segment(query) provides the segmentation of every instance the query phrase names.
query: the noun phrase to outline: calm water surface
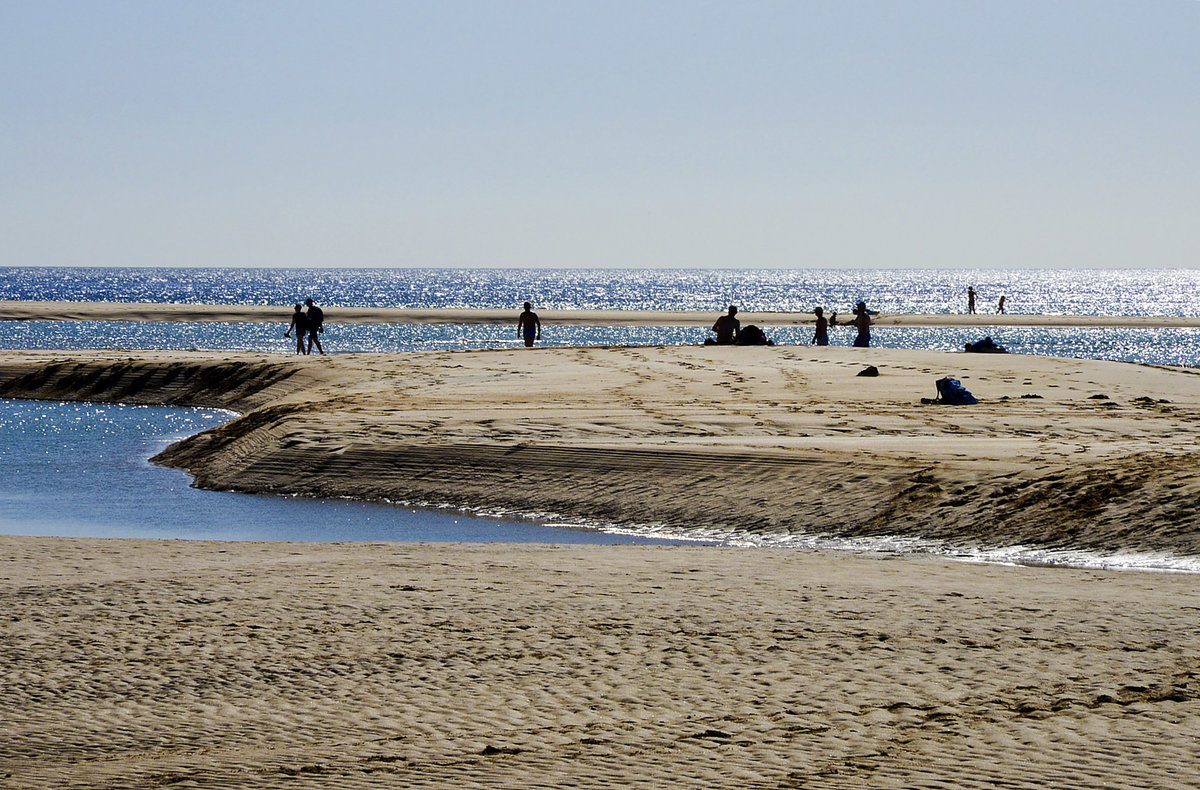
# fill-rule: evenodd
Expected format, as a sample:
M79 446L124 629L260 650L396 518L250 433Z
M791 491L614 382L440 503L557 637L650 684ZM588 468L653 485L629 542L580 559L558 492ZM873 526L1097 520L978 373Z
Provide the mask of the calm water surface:
M231 413L200 409L0 400L0 499L0 534L55 536L206 539L215 540L526 542L611 544L680 542L583 528L557 528L528 521L506 520L351 501L260 496L191 489L189 476L181 471L152 465L146 460L172 441L230 420Z

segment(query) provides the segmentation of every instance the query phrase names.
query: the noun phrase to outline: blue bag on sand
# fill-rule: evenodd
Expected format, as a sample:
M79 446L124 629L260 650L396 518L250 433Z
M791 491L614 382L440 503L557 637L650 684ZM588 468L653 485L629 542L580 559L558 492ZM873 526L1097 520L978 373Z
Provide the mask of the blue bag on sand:
M935 381L938 393L938 402L949 405L973 405L978 403L977 399L967 390L963 386L959 380L947 377Z

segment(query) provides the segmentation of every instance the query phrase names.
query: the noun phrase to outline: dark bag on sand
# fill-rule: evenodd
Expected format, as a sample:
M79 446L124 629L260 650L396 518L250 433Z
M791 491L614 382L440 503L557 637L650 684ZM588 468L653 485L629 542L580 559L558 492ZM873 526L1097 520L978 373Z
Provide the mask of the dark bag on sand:
M772 341L768 340L764 332L760 328L755 325L749 325L739 330L735 342L738 345L775 345Z
M938 397L935 402L950 405L974 405L979 402L957 379L946 377L936 381Z

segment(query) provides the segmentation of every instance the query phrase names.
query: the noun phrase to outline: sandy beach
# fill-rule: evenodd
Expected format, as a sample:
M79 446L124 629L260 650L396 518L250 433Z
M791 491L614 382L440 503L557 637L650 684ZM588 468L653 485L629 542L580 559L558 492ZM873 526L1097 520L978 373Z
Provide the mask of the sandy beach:
M288 787L687 788L1187 788L1200 773L1198 677L1200 595L1193 576L971 565L931 559L882 559L751 549L370 544L238 544L0 537L0 601L3 663L0 786L16 788Z
M541 547L489 545L206 543L0 537L1 692L0 787L66 787L1191 787L1198 773L1200 600L1194 575L977 565L927 557L708 547ZM204 488L386 499L758 535L895 535L965 544L1198 554L1200 377L1194 369L1024 356L814 347L694 347L549 349L296 357L279 354L127 351L0 351L0 396L218 406L240 413L231 423L169 447L156 461L188 469ZM973 408L923 405L941 375L958 377L982 402Z

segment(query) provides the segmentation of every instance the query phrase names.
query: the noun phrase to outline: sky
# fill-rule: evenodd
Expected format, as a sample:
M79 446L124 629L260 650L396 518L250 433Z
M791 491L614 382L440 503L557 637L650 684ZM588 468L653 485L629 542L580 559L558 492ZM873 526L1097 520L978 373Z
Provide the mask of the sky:
M202 0L0 0L0 266L63 266L871 268L1200 267L1200 2L1185 0L817 0L715 2L551 0L244 1Z

